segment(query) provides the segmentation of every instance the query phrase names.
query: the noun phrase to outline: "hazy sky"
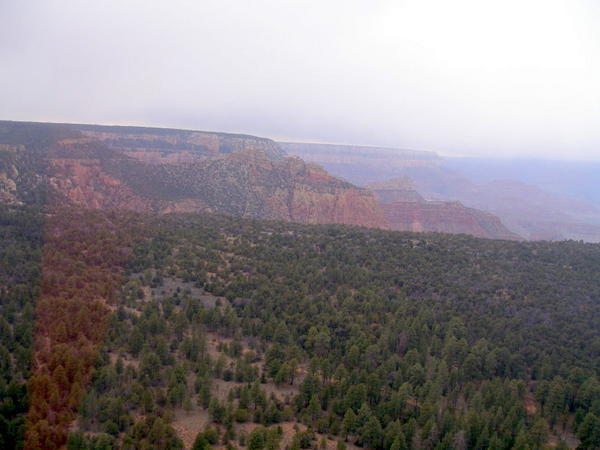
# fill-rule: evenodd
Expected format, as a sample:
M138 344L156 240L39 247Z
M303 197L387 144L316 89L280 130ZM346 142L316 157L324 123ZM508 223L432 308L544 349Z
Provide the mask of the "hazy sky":
M491 156L539 156L600 160L600 2L596 0L395 0L195 0L101 0L0 0L0 119L154 125L241 132L277 138L429 149L448 154Z

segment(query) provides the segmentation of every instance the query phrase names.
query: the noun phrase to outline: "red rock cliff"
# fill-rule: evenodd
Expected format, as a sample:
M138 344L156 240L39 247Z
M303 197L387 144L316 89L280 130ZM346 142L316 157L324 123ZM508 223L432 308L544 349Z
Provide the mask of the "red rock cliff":
M465 207L459 202L397 202L381 205L392 230L424 232L440 232L458 234L467 234L483 238L518 240L519 236L509 231L502 223L499 218L489 213L474 209Z
M93 209L118 209L157 213L210 211L261 219L276 219L307 223L338 223L376 227L386 227L386 220L372 193L334 177L315 164L308 164L298 158L288 158L274 141L253 136L193 131L128 127L110 127L87 125L0 122L0 151L9 155L12 161L19 161L14 152L33 155L32 149L37 149L35 157L45 162L35 172L35 180L45 179L52 200ZM11 176L13 169L0 172L0 200L19 202L19 192L27 190L22 177Z

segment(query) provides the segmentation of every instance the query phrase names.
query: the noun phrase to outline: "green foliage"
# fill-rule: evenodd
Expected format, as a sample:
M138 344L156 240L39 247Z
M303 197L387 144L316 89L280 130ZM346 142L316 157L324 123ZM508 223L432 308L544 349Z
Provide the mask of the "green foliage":
M172 427L159 417L150 415L136 423L132 426L128 433L123 439L122 449L126 449L149 448L169 450L183 448L183 444L180 439L176 436L175 432Z
M600 418L592 413L588 413L578 430L578 437L581 441L581 445L577 448L586 449L596 449L600 448Z
M106 346L122 356L121 369L98 370L92 388L98 407L81 408L86 430L105 429L108 420L131 437L133 411L149 416L181 408L187 397L196 396L191 408L204 408L223 431L223 443L234 439L236 423L252 422L266 426L285 420L302 421L318 433L334 435L369 448L542 448L556 427L563 426L564 418L574 414L582 446L592 437L600 403L598 336L600 320L598 308L600 263L599 246L574 242L536 243L489 241L460 236L396 233L339 226L308 226L270 222L257 222L221 216L175 215L154 220L152 237L137 245L130 276L119 301L123 308L113 318ZM298 394L284 403L265 394L263 383L297 388ZM237 437L252 448L269 448L267 427ZM290 448L307 448L315 443L312 430L296 433ZM214 395L218 378L235 385L225 400ZM219 335L218 355L209 354L206 334ZM533 386L538 415L526 412ZM102 397L122 397L122 410L103 401ZM140 296L140 289L151 290L151 298ZM242 347L242 341L253 343L251 349ZM227 298L214 302L214 295L223 295ZM137 358L140 362L136 368L129 362Z
M28 406L27 386L26 382L29 376L33 336L35 303L39 295L40 267L42 236L42 215L36 208L0 206L0 397L0 448L22 448L25 418Z

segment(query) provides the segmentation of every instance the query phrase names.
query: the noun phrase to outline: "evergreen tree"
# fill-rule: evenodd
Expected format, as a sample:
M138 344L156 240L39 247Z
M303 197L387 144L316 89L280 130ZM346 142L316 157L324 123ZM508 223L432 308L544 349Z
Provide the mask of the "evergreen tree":
M579 448L588 450L600 448L600 418L592 413L588 413L578 429L577 435L581 442Z

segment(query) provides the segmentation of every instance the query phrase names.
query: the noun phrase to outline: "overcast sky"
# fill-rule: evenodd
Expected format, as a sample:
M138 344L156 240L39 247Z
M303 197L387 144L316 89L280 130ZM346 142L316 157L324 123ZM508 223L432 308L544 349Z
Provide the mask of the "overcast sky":
M395 0L195 0L101 0L0 0L0 115L1 119L149 125L241 132L283 139L375 145L435 150L443 154L490 156L533 156L600 160L600 2L596 0Z

